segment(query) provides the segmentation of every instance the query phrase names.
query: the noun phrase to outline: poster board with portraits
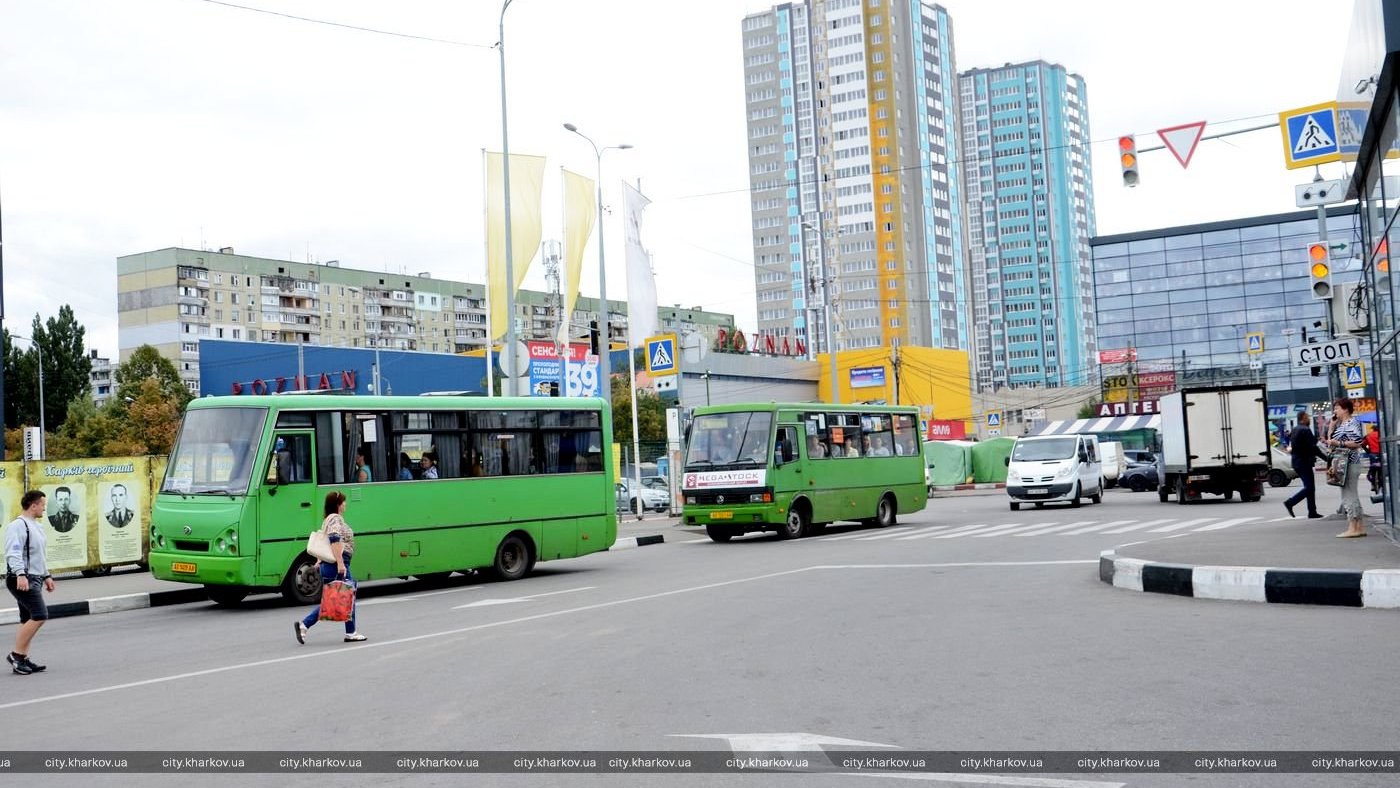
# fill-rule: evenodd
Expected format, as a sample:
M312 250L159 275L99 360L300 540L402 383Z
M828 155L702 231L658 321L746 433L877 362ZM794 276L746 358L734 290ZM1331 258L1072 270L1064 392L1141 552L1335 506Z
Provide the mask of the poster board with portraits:
M139 563L145 560L149 542L149 515L151 503L151 462L146 456L35 462L28 463L28 487L44 492L47 498L45 521L48 527L46 556L50 570L56 572L95 569L99 567ZM20 493L14 495L16 507Z

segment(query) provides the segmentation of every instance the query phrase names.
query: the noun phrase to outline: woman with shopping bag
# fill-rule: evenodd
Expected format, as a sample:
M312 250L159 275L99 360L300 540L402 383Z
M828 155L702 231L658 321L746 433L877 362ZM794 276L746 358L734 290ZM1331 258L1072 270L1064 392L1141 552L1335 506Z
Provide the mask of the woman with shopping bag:
M1339 538L1353 538L1366 536L1362 507L1359 497L1359 480L1365 471L1361 464L1361 450L1365 442L1360 425L1354 417L1354 403L1348 398L1339 398L1334 403L1334 425L1331 437L1327 442L1332 449L1332 458L1328 473L1329 483L1342 488L1342 505L1348 520L1348 530L1335 536Z
M322 603L310 612L304 619L294 622L294 633L298 642L303 644L310 628L320 619L343 620L345 624L345 642L361 642L367 640L366 636L356 631L355 607L354 600L356 584L349 570L355 547L353 531L345 521L346 497L342 492L332 491L326 495L324 507L325 517L320 533L328 540L333 561L318 560L317 565L322 581L323 590Z

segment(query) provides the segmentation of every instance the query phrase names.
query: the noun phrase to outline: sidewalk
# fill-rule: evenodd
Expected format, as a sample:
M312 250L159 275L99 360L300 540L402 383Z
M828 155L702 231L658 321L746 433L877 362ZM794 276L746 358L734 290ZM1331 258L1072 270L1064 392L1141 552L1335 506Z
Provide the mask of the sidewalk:
M1267 492L1266 501L1274 500L1278 518L1218 531L1196 532L1127 544L1100 554L1099 579L1120 589L1209 599L1363 607L1400 608L1400 547L1388 539L1377 507L1362 499L1368 514L1368 537L1338 540L1335 535L1346 530L1346 518L1332 513L1322 519L1288 518L1278 493L1292 494L1297 486ZM1335 512L1340 496L1335 488L1318 489L1320 512Z

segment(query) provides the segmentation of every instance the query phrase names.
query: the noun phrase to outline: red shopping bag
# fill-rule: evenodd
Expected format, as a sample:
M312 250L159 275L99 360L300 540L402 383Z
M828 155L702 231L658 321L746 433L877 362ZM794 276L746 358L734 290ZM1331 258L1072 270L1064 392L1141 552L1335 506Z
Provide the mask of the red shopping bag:
M319 620L344 622L349 620L353 609L355 596L355 587L347 581L336 580L323 585L320 605Z

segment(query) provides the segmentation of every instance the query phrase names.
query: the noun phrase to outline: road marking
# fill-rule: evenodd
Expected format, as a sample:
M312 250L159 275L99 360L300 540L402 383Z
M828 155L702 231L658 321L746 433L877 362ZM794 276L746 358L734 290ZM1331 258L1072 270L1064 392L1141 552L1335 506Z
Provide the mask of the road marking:
M842 776L859 776L910 780L947 782L968 784L1022 786L1037 788L1124 788L1127 783L1115 782L1068 780L1051 778L1034 778L993 775L982 775L951 773L928 773L868 772L825 772L825 774L838 774Z
M1150 533L1165 533L1184 529L1196 525L1212 522L1219 518L1210 517L1212 518L1205 518L1181 521L1171 525L1153 529Z
M965 532L986 527L986 524L973 524L975 525L960 526L950 529L943 535L948 535L961 532ZM928 538L940 535L936 533L923 533L916 535L909 535L905 536L900 540L911 540Z
M477 607L490 606L532 601L538 598L596 589L598 587L590 586L544 593L515 598L496 598L481 600L453 607L454 610Z
M1057 535L1063 536L1068 535L1074 535L1098 531L1117 526L1124 526L1139 522L1136 520L1120 520L1118 521L1111 521L1078 529L1063 532Z
M444 594L484 590L485 586L476 585L462 588L414 594L405 596L396 596L370 599L356 602L356 607L396 603L415 600Z
M1041 528L1013 534L1018 537L1032 536L1056 532L1078 527L1094 524L1099 521L1080 521L1047 528Z
M837 541L866 538L868 538L872 535L867 531L858 531L854 533L842 534L829 537L822 537L822 541ZM892 531L906 531L913 526L903 525L901 526L894 526L887 529L883 529L883 533L888 533Z
M1267 522L1272 523L1282 522L1290 520L1295 518L1291 516L1285 516L1287 517L1282 517L1267 521Z
M668 734L669 737L718 739L727 741L732 752L767 752L776 753L799 752L824 752L822 745L900 749L895 745L833 737L817 734L792 732L787 733L713 734Z
M438 639L487 630L680 595L826 569L885 569L966 568L1081 565L1099 563L1097 559L1083 560L1008 562L971 562L879 565L818 565L729 580L529 615L501 621L488 622L387 640L366 642L350 648L310 651L293 655L232 664L199 670L9 702L0 704L0 710L34 705L168 683L185 679L198 678L252 668L289 663L318 658L332 658L410 643Z
M910 531L902 531L899 533L883 533L876 535L863 537L856 541L870 541L888 539L901 537L908 538L919 534L935 532L950 528L952 526L946 525L936 525Z
M1008 529L994 530L979 533L969 534L974 538L981 538L997 536L1009 535L1019 531L1032 530L1037 528L1038 524L1024 524L1024 523ZM1046 523L1043 525L1055 525L1056 523Z
M1243 518L1236 518L1200 528L1194 529L1194 532L1203 532L1219 530L1261 519L1257 517L1245 517Z
M1123 533L1168 523L1175 521L1171 518L1142 522L1102 531L1102 533L1111 534Z
M995 525L979 526L978 529L968 530L961 533L952 533L935 536L933 538L940 539L957 538L963 536L979 533L983 531L994 531L1002 529L1014 528L1025 524L1023 523L1004 523Z

